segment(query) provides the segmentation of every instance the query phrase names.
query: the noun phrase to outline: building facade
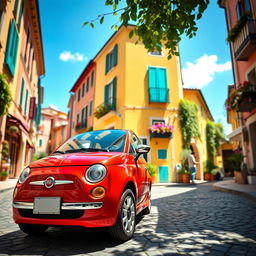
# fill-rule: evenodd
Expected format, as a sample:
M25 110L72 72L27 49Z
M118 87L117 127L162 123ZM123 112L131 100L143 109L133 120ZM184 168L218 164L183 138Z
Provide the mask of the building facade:
M227 136L235 143L234 149L241 149L244 156L244 163L246 163L248 171L250 169L256 168L256 1L252 0L219 0L219 4L221 8L224 8L228 30L228 35L227 39L230 43L231 52L234 76L234 85L230 85L228 89L228 104L226 104L228 112L228 119L233 128L233 132Z
M31 160L37 140L37 128L40 122L40 114L43 95L43 88L41 85L40 78L45 72L39 11L38 0L30 0L26 1L20 0L13 0L5 1L1 1L0 12L0 47L0 72L6 75L8 83L12 93L12 101L7 115L0 117L0 142L7 141L9 146L9 152L7 161L9 164L9 177L17 177L22 170Z
M93 126L93 130L106 129L131 129L138 135L142 143L149 145L151 149L150 153L145 156L147 161L157 165L158 169L156 176L156 180L161 182L178 181L177 167L180 166L180 154L182 150L182 136L180 130L178 116L178 108L180 100L184 97L184 93L189 98L202 106L201 118L198 120L204 120L204 126L207 119L213 120L200 91L194 90L189 91L183 90L179 57L175 56L170 60L167 59L167 50L162 47L160 51L156 50L149 54L142 43L135 44L136 38L130 39L128 35L134 26L122 27L110 38L96 55L93 60L97 72L95 72L95 87L93 105L93 111L94 115ZM69 103L70 113L69 122L72 127L80 126L81 120L81 112L87 101L81 101L81 91L79 99L79 90L82 90L83 78L79 83L82 74L71 91L74 93L71 97ZM199 162L197 178L203 179L203 163L206 159L206 143L201 143L195 139L191 143L191 147L196 151ZM165 125L174 127L173 131L165 136L157 135L151 132L149 128L155 125ZM91 61L85 69L85 71L90 65ZM73 134L72 129L67 129ZM74 108L75 104L79 108Z

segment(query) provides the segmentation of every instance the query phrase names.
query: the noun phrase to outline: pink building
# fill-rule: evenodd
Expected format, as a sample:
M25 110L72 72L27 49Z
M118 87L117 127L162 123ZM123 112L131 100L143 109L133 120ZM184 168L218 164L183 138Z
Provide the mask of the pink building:
M71 90L70 89L71 94L68 106L70 110L69 113L69 125L67 129L68 131L68 137L74 136L76 134L84 132L92 129L93 125L94 101L95 83L96 67L95 63L91 60L85 68L73 86Z
M218 2L221 8L224 8L226 16L227 25L229 31L227 39L230 43L235 84L230 86L228 98L229 102L227 106L229 113L229 120L233 127L233 132L227 136L232 141L234 141L238 148L241 148L245 157L244 161L247 165L248 170L256 167L256 0L219 0Z

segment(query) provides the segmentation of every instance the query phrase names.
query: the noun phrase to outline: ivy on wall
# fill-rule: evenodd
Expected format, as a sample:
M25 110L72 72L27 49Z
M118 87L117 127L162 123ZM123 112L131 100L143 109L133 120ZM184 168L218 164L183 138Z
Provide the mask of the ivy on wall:
M207 144L208 160L213 162L214 158L215 154L216 155L218 147L220 146L220 142L224 137L223 128L222 124L219 123L215 123L211 121L208 121L206 127L206 134Z
M11 103L11 92L9 86L7 82L6 77L4 74L0 74L0 116L6 115L8 113L8 109Z
M190 148L191 140L194 136L194 138L199 138L200 136L198 121L198 109L197 105L193 102L185 99L182 99L179 104L179 118L182 134L183 143L183 147L184 149L188 149Z

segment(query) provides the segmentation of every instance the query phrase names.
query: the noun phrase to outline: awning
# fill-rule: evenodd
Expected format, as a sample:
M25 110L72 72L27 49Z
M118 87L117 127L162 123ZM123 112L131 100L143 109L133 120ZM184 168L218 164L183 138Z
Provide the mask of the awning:
M241 141L242 139L242 126L240 126L240 127L234 130L229 134L228 133L227 138L231 141Z

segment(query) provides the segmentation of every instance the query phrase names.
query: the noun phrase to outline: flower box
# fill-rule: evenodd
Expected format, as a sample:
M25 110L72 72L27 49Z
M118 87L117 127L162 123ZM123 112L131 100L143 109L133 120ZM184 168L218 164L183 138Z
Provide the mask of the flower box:
M150 137L153 138L172 138L173 129L174 129L173 125L167 125L163 123L159 123L154 125L149 128L150 133Z
M172 138L172 132L166 133L162 133L164 134L150 131L150 137L153 138Z

